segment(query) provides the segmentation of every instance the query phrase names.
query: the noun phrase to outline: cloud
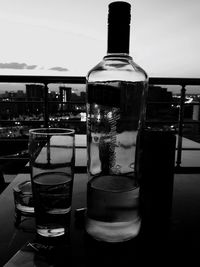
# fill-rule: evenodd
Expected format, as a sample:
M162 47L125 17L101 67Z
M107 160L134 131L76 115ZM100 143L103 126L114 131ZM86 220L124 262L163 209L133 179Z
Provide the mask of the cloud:
M11 62L9 63L0 63L0 68L3 69L34 69L38 66L36 65L28 65L25 63Z
M67 68L59 67L58 66L56 67L49 68L49 70L60 71L68 71L68 69Z
M5 63L0 62L0 69L11 70L33 70L37 71L40 70L53 71L64 72L68 71L68 69L63 67L58 66L52 67L49 68L37 65L29 65L25 63L13 62L3 62Z

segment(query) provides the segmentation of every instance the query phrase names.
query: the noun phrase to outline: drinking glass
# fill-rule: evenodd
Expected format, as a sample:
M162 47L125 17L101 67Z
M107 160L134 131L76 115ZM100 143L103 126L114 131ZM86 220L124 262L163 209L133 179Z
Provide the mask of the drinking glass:
M15 226L18 227L22 222L31 217L34 217L34 208L32 194L32 188L30 179L25 181L21 182L14 186L13 191L15 207Z
M55 128L41 128L37 129L33 129L29 131L29 151L30 157L31 177L36 224L36 230L40 237L56 237L67 236L69 233L72 195L75 159L75 132L73 129Z

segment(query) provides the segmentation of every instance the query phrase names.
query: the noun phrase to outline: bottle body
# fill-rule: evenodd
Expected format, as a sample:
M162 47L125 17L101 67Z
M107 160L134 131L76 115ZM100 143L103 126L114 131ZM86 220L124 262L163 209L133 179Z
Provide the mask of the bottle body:
M87 137L88 159L88 175L87 202L86 231L96 239L112 242L118 242L130 239L138 234L140 227L139 202L139 186L135 172L135 160L136 142L138 130L143 124L145 113L145 100L147 92L147 88L148 78L145 72L133 62L131 57L127 54L109 54L94 68L89 73L87 77Z

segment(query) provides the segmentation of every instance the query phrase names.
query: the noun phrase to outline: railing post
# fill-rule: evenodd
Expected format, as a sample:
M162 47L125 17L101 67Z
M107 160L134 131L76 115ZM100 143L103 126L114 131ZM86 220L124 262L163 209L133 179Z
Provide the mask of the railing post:
M46 82L44 85L44 125L47 129L49 125L49 109L48 94L48 85Z
M177 162L176 160L177 167L180 167L181 163L182 153L182 141L183 129L184 113L184 108L185 96L186 88L185 90L185 85L182 85L181 94L180 106L179 115L178 132L178 138L177 155Z

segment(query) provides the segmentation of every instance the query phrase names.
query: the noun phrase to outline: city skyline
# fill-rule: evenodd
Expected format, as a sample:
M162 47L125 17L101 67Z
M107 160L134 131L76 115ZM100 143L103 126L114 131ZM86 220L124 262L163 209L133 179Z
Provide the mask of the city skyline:
M106 53L107 37L107 17L109 0L94 1L90 0L68 0L48 1L48 7L46 1L36 0L17 0L14 2L10 0L0 0L1 5L0 16L1 43L0 46L0 74L27 74L50 75L78 75L85 76L90 68L99 62ZM200 55L199 51L200 39L199 34L200 18L198 12L200 6L200 2L197 0L186 1L182 0L153 0L149 1L141 0L129 1L132 5L131 13L132 17L130 37L131 37L130 48L130 53L133 57L134 61L144 68L150 76L165 77L200 77Z
M86 92L86 89L85 84L49 84L48 87L49 87L49 91L57 91L59 90L59 86L62 86L71 87L74 93L80 95L81 92ZM21 91L21 90L25 92L26 88L26 84L18 83L0 83L0 94L1 94L7 91L9 92L13 91L14 92ZM195 86L189 85L190 86L186 86L186 94L190 95L191 94L195 94L200 95L200 90L199 86ZM178 85L162 85L165 87L174 94L180 94L181 90L180 92L181 87Z
M21 90L25 92L26 90L26 83L22 84L23 83L0 83L0 94L1 94L7 91L9 92L13 91L14 92L21 91ZM50 91L58 91L60 86L62 86L71 87L73 91L77 94L80 94L81 91L85 91L85 85L79 84L49 84L48 86ZM29 84L28 82L27 84Z

